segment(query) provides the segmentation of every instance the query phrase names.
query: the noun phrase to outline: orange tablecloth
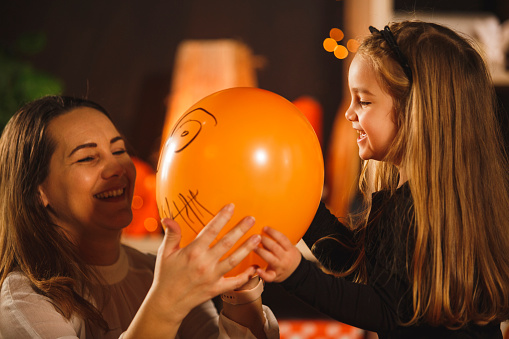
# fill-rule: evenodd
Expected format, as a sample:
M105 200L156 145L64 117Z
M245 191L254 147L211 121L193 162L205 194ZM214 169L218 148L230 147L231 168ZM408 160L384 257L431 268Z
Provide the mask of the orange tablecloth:
M283 339L340 339L364 339L365 335L365 331L336 321L322 320L314 320L310 319L302 320L294 319L290 320L284 319L286 320L278 320L280 331L280 338Z

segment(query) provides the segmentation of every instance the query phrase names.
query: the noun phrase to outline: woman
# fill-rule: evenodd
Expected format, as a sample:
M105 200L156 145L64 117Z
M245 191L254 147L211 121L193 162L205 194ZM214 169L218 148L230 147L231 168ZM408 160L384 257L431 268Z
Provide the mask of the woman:
M236 277L224 278L225 274L243 259L260 241L259 236L253 236L226 260L220 261L221 256L255 223L252 217L245 218L213 247L209 246L233 213L233 205L226 205L189 246L179 249L180 227L173 221L164 219L166 234L156 258L120 244L121 231L132 219L131 203L136 175L134 166L126 150L125 142L102 107L91 101L67 97L53 96L39 99L24 106L8 123L0 140L0 282L2 286L0 298L0 337L31 337L48 338L67 337L138 338L179 337L188 338L237 337L241 334L250 337L278 337L277 323L268 308L262 309L259 287L252 292L242 292L250 296L241 306L225 303L220 317L210 299L221 293L238 289L250 289L259 282L252 267Z

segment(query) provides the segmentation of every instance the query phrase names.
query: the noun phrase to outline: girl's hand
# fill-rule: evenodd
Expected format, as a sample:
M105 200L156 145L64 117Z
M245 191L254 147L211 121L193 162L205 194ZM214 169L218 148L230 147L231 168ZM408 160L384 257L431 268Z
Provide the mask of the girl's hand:
M256 247L255 252L268 263L268 267L264 270L257 268L257 272L264 281L271 282L281 282L287 279L295 270L299 265L302 255L296 246L292 244L290 240L282 233L269 227L264 227L263 231L270 237L262 236L261 243L264 247Z
M203 229L198 235L195 240L184 248L180 248L181 231L179 226L175 221L167 219L161 220L166 228L166 234L158 252L155 269L153 285L149 293L157 294L163 310L167 310L173 316L173 320L181 320L196 306L224 292L236 289L247 283L255 272L255 268L251 267L235 277L226 278L223 276L237 265L259 244L261 239L260 235L253 235L233 253L223 260L221 258L254 224L254 218L246 217L241 221L212 247L209 247L221 230L231 218L234 208L232 204L224 207Z

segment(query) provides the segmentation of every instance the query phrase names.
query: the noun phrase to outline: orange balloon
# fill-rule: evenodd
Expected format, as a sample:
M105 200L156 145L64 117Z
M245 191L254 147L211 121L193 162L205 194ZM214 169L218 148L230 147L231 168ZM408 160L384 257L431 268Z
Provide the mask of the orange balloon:
M240 87L219 91L204 98L188 109L175 124L164 146L160 156L156 178L156 192L160 218L169 217L178 222L182 230L181 247L189 244L201 230L223 206L231 202L235 204L234 215L219 235L218 240L245 216L253 216L256 220L255 225L225 256L231 253L252 234L260 234L263 226L270 226L282 232L295 244L300 240L311 223L321 198L324 176L323 157L318 139L311 125L303 114L291 102L272 92L256 88ZM252 253L226 276L238 275L251 265L268 266L256 253Z

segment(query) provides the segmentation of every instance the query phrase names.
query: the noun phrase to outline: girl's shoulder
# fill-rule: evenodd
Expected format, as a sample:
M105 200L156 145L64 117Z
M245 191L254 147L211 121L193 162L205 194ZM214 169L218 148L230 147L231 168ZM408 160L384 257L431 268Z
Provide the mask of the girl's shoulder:
M411 253L406 250L413 247L413 240L409 235L409 231L414 223L413 202L412 195L407 182L393 192L387 190L375 192L372 197L372 207L370 212L368 224L365 231L365 248L367 257L376 262L392 273L405 274L407 257Z
M401 201L405 201L412 200L412 195L409 183L407 181L397 188L392 191L389 189L385 189L373 192L371 196L372 198L372 206L382 204L389 202L394 203L400 203Z

